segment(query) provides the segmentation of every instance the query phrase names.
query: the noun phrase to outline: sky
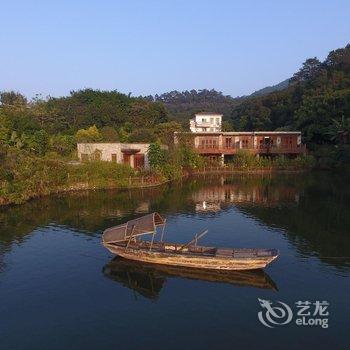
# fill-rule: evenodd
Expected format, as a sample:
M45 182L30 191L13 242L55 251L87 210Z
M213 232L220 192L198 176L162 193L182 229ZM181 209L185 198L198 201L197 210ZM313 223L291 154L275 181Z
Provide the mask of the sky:
M329 51L350 44L350 1L332 0L277 1L271 0L223 0L203 1L108 0L5 1L0 0L0 90L16 90L31 98L36 94L59 96L67 95L71 91L89 87L104 90L116 90L136 96L153 94L176 90L213 88L226 94L237 96L249 94L258 89L275 84L293 75L307 58L316 56L323 60Z

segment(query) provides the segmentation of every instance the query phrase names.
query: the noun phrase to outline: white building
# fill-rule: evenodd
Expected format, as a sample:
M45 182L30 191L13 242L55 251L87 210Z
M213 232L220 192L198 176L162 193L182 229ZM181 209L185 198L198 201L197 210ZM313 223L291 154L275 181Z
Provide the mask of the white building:
M128 164L133 168L142 168L149 169L148 150L150 144L142 143L133 143L129 144L123 143L77 143L77 149L78 157L80 161L98 160L106 161L110 161L118 163Z
M222 124L222 114L205 112L200 112L202 113L196 113L194 118L190 120L190 131L193 132L221 132Z

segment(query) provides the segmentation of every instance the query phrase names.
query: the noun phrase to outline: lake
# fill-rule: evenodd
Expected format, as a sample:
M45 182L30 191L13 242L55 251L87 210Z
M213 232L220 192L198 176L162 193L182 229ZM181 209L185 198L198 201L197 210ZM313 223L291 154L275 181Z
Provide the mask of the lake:
M92 191L52 196L31 201L23 205L0 209L0 349L162 349L214 349L251 349L341 348L348 349L350 273L350 175L325 173L277 175L222 175L201 176L151 189L116 191ZM197 233L206 228L210 231L202 240L202 244L212 246L278 248L281 256L262 272L236 272L226 275L193 271L151 267L116 259L101 245L101 235L104 229L156 210L167 218L166 241L187 242Z

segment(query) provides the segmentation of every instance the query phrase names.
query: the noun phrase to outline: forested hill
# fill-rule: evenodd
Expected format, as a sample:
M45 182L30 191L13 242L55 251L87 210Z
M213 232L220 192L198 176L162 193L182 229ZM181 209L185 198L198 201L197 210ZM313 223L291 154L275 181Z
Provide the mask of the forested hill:
M278 91L286 89L289 86L290 80L289 78L277 84L270 86L265 87L254 92L248 96L247 95L248 99L250 97L262 96L268 94L272 92Z
M233 126L236 130L257 130L294 129L301 130L306 141L312 144L321 144L338 142L348 142L348 138L350 123L350 45L330 52L326 59L322 62L315 57L306 60L300 70L291 78L289 87L281 91L273 92L269 94L243 100L239 105L233 108L230 119Z
M162 102L169 112L169 117L187 126L188 124L188 120L194 113L204 111L212 111L222 113L224 117L224 121L230 119L232 110L242 102L247 99L258 96L263 96L272 92L282 90L287 88L289 84L289 78L280 83L257 90L250 95L238 97L233 97L229 95L225 95L221 92L214 89L208 90L209 89L179 91L175 90L159 95L144 97L151 102Z
M226 95L213 89L209 90L204 88L203 90L177 91L176 90L159 95L151 96L146 97L151 101L163 103L169 112L169 116L170 118L180 122L184 125L188 126L188 119L193 116L194 113L204 111L212 111L224 114L224 118L228 119L234 107L241 102L241 98L234 98L228 95Z

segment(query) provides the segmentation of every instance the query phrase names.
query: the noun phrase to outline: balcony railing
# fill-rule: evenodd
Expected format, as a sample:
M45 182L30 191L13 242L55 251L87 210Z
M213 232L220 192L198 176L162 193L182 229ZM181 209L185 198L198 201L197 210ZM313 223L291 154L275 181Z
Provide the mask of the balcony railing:
M245 150L254 154L286 154L291 153L295 154L300 153L305 153L306 149L306 145L292 145L270 146L263 145L253 146L249 145L245 146L234 145L228 146L220 146L216 144L215 145L211 144L205 145L199 145L194 148L201 154L209 153L222 154L233 154L237 153L237 151L241 150Z

